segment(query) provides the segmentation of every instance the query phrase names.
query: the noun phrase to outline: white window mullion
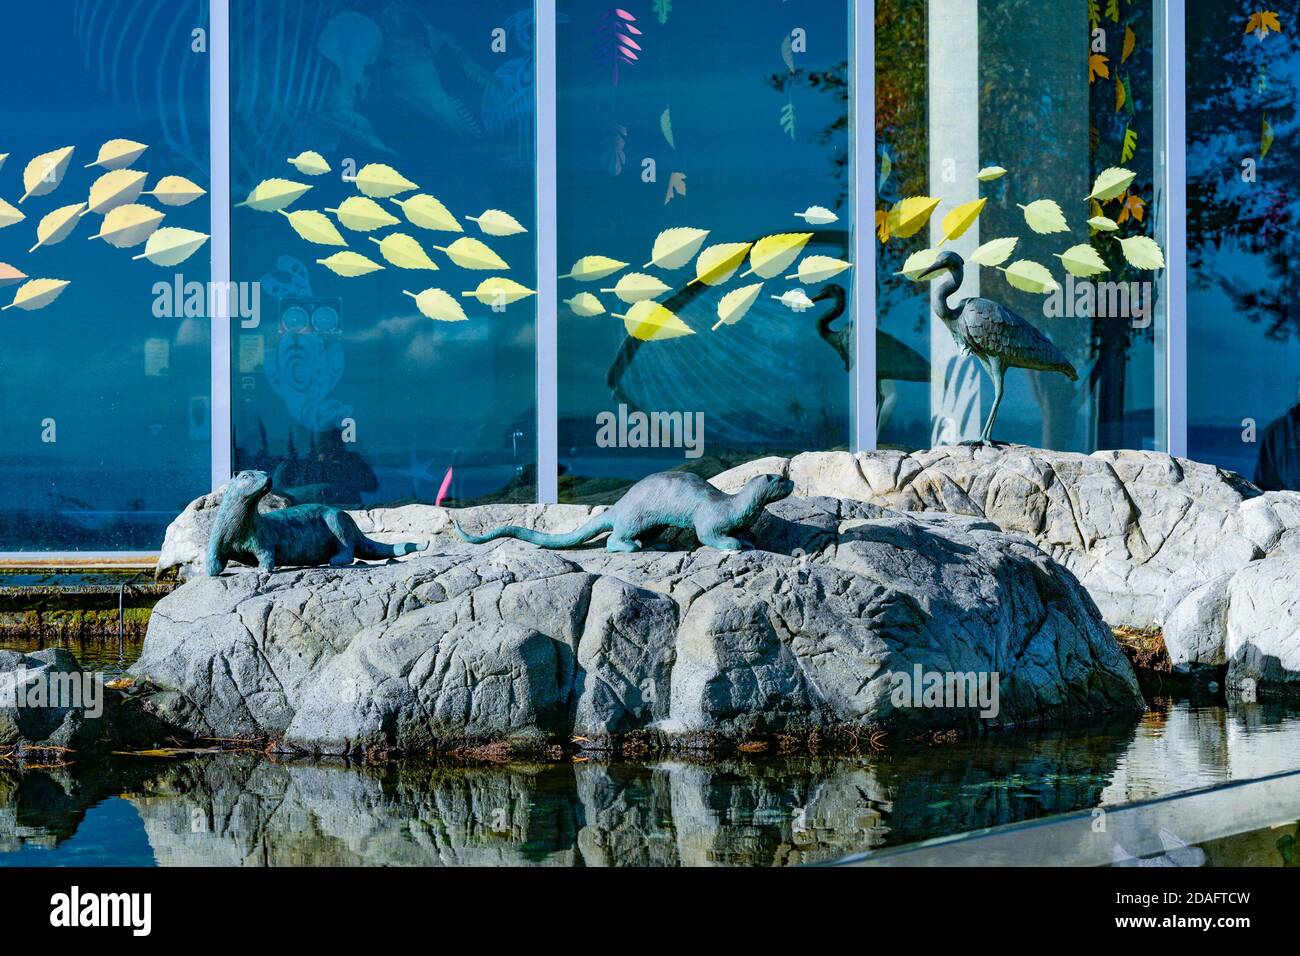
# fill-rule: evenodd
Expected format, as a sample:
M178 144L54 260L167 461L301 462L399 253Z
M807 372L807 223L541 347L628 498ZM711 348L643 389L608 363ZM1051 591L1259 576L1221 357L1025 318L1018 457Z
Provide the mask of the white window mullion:
M558 341L558 294L556 194L556 0L535 0L535 66L536 182L537 212L535 233L537 274L536 369L537 458L537 496L540 503L555 503L558 499Z
M209 0L210 132L211 278L214 290L228 290L230 278L230 94L229 0ZM225 293L211 297L217 314L210 316L211 342L210 368L211 486L213 490L228 482L232 467L231 332L229 303Z
M1166 370L1167 452L1182 457L1188 454L1187 412L1187 272L1186 201L1186 95L1185 0L1163 0L1165 25L1165 206L1167 266L1165 273L1167 304Z
M852 447L856 450L874 450L877 444L876 409L876 317L875 166L875 123L874 0L855 0L853 7L851 98L853 112L849 147L853 158L852 215L851 229L854 269L852 319L853 323L854 357L852 365Z

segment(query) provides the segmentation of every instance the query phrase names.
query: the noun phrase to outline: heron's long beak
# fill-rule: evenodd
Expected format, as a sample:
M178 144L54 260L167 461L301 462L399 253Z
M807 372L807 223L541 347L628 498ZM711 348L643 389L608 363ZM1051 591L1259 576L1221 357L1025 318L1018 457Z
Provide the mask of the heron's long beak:
M947 266L937 266L917 277L917 281L926 281L935 277L939 274L947 270Z

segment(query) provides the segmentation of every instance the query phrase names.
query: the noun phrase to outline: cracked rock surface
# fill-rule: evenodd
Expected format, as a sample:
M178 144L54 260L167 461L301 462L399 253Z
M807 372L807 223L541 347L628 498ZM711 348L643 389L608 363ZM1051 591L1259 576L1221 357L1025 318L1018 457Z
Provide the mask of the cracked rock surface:
M1156 452L1104 451L1086 455L1011 445L992 447L942 447L926 451L816 452L754 461L713 478L713 484L732 492L753 474L771 472L792 479L799 495L826 495L869 502L909 512L940 512L981 517L1036 544L1072 572L1087 589L1109 624L1144 627L1160 623L1168 591L1215 578L1289 545L1300 533L1300 494L1265 495L1232 471ZM1259 509L1260 498L1292 498L1288 505Z
M445 534L445 509L414 508L358 513L362 529L377 536L412 532L392 517L400 512L435 542L429 553L385 564L237 573L193 579L158 603L134 677L157 688L147 704L166 724L204 737L268 736L300 750L344 754L374 747L419 751L475 742L601 739L643 729L684 747L709 739L843 727L911 732L1021 723L1144 706L1132 671L1083 586L1037 547L983 519L949 514L906 514L858 501L809 496L772 504L753 530L760 550L726 553L708 549L609 554L600 545L555 553L512 540L471 547ZM985 720L974 706L896 706L893 675L918 666L924 671L998 675L998 714ZM574 506L485 506L460 512L468 528L508 522L563 531L578 524L591 512Z

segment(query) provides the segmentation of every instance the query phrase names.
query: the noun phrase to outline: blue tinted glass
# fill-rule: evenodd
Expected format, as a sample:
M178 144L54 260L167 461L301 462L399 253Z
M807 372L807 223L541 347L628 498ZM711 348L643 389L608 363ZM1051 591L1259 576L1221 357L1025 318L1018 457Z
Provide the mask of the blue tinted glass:
M209 267L209 122L208 4L203 0L50 0L6 7L0 38L0 89L4 103L0 200L0 280L0 304L18 300L28 307L4 311L5 345L0 351L0 550L144 550L158 547L166 524L209 483L209 326L205 304ZM70 282L52 302L48 287L24 285L19 275ZM193 242L183 263L170 264L181 251L172 241ZM159 227L190 230L196 237L164 232L150 238ZM86 215L73 218L79 203L92 204ZM40 223L47 240L35 250Z
M879 444L909 449L978 438L997 398L987 355L965 347L937 315L930 300L932 280L900 274L928 250L956 252L964 261L963 281L949 299L955 322L975 330L980 314L998 314L1001 356L1011 361L992 433L994 439L1083 453L1102 448L1159 448L1165 444L1163 349L1166 308L1164 269L1125 255L1125 242L1164 244L1163 2L1100 4L1071 0L1052 4L1050 17L1039 0L976 3L972 0L878 0L876 10ZM921 215L902 206L912 196L940 200L932 209L920 199ZM1114 168L1123 185L1094 189L1101 176ZM975 251L997 240L1015 241L1011 248L984 247L982 265ZM985 300L963 310L966 297Z
M587 256L607 257L614 266L589 265L560 280L558 429L562 498L597 501L649 472L682 467L708 475L752 458L799 449L845 447L849 434L849 271L799 280L798 264L810 256L848 259L848 3L830 0L793 4L730 2L616 5L588 0L565 0L558 5L558 259L562 276ZM720 254L722 265L708 268L711 248ZM828 212L796 217L815 206ZM743 244L780 236L749 249Z
M276 487L301 499L356 506L435 500L449 471L448 500L459 503L507 496L531 500L535 494L535 221L532 9L518 0L452 4L433 1L304 0L290 6L268 0L234 0L231 6L232 197L238 205L232 211L232 273L260 308L246 310L231 333L235 469L258 468L271 472Z
M1188 326L1188 443L1191 456L1237 471L1269 490L1300 489L1300 411L1297 407L1300 367L1300 286L1295 269L1296 227L1300 212L1296 113L1300 47L1293 16L1281 14L1287 28L1280 31L1259 20L1259 12L1220 0L1196 0L1187 7Z

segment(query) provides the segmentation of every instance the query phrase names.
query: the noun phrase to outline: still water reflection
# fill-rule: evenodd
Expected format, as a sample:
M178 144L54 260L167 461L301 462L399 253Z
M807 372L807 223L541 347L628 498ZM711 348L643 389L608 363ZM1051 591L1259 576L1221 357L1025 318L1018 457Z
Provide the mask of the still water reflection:
M1196 707L1179 702L1150 712L1142 720L1102 724L1083 730L1015 734L852 757L753 758L703 762L679 759L640 763L464 765L412 761L365 768L273 761L257 754L226 753L183 759L115 757L59 769L0 771L0 865L112 864L175 865L522 865L580 866L713 865L780 866L831 860L850 853L1158 795L1295 768L1300 750L1300 714L1253 705Z

